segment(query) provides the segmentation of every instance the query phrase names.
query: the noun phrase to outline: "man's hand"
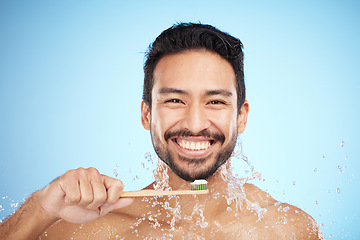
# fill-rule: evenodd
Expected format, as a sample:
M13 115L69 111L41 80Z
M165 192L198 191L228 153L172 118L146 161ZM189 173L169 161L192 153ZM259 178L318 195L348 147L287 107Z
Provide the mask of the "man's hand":
M133 202L133 198L119 198L123 190L123 184L120 180L109 177L105 175L101 175L95 168L80 168L78 169L68 171L39 192L39 197L40 205L45 212L54 218L63 219L69 222L76 223L86 223L97 219L105 215L109 212L114 209L125 207Z
M121 181L101 174L94 168L85 169L81 168L75 170L70 170L58 178L43 189L32 194L22 206L12 215L2 223L0 225L0 239L15 240L36 239L50 226L59 219L63 219L69 222L76 223L86 223L97 219L105 215L112 210L118 208L125 207L133 202L133 198L119 198L123 190L123 185Z

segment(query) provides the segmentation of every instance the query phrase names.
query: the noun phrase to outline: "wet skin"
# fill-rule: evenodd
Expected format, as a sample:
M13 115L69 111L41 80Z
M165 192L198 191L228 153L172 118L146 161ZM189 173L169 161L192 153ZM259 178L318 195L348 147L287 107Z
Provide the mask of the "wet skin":
M246 193L246 199L267 210L260 222L257 211L251 210L243 199L238 199L242 208L236 208L236 203L227 204L229 184L218 170L211 176L214 167L225 162L220 157L235 145L236 135L243 132L246 125L249 106L246 100L239 113L237 109L237 95L235 85L235 74L230 64L218 55L205 51L188 51L163 57L156 66L154 74L155 83L152 92L152 104L151 109L143 101L141 107L141 120L145 129L150 130L154 147L159 156L172 168L165 166L169 179L167 183L173 190L187 188L189 183L177 175L192 179L207 176L209 195L164 197L157 198L157 205L154 198L143 199L138 198L129 206L115 210L101 218L86 224L75 224L61 220L54 224L42 235L42 239L122 239L160 239L164 237L168 239L191 239L197 236L207 239L320 239L318 225L310 216L296 207L283 203L279 203L267 194L251 184L245 184L243 192L239 187L237 196ZM175 229L171 229L174 214L166 208L167 204L173 208L180 205L181 217L175 221ZM204 220L199 212L192 215L196 203L202 205ZM223 165L231 175L230 161ZM215 135L222 136L218 139ZM204 131L210 133L204 135ZM150 190L154 186L149 185ZM205 226L200 224L206 222Z
M48 229L42 237L46 239L95 239L139 239L162 239L165 235L165 239L199 239L314 239L320 239L316 222L303 211L293 206L283 203L279 203L267 194L251 184L245 184L244 189L248 200L254 203L259 203L260 207L268 209L260 222L257 211L251 211L245 202L241 201L241 209L236 210L236 203L227 204L227 191L228 185L217 172L208 182L212 187L208 195L186 196L180 196L175 198L159 197L156 202L154 198L148 197L146 202L143 198L136 198L134 203L127 207L116 210L102 218L87 224L74 224L63 221L58 222ZM166 202L172 208L176 208L176 201L180 207L182 217L175 222L175 229L171 231L171 225L174 215L170 210L165 209ZM203 223L200 213L196 213L191 217L196 204L202 204L204 220L207 225L202 227L198 222ZM169 172L170 181L177 177L174 173ZM227 211L228 207L231 207L231 211ZM154 202L158 203L154 207Z

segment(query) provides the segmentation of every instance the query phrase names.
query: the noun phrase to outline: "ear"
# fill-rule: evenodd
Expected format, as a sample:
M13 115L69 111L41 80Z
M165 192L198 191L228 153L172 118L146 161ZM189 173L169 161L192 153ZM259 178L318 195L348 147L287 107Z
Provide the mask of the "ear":
M240 111L237 122L238 126L238 132L239 134L243 133L246 127L247 122L247 118L249 110L249 104L247 100L245 100L245 101L240 110Z
M145 130L150 130L151 117L150 113L150 109L148 105L142 99L141 104L141 122Z

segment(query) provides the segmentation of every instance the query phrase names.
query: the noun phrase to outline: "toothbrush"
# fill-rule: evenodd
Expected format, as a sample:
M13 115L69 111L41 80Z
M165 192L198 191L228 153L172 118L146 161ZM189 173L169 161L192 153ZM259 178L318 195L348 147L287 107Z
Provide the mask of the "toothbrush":
M210 192L207 188L207 181L205 180L195 180L194 182L190 183L190 190L178 190L172 191L152 190L146 190L148 189L137 191L131 191L123 192L121 196L122 197L136 197L155 196L176 195L189 195L202 194L206 194Z

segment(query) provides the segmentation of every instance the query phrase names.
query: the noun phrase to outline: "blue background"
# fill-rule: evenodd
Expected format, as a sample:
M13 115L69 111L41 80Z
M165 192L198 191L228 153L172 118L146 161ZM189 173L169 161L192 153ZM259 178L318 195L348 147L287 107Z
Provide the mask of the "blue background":
M242 137L244 152L255 169L263 175L263 179L251 181L278 199L300 207L313 216L320 225L326 238L343 239L359 239L360 210L358 206L360 194L359 170L360 118L360 66L360 3L356 1L210 1L16 1L1 1L0 6L0 220L15 210L19 202L69 169L94 166L102 173L122 179L127 190L139 189L151 183L153 165L144 158L146 154L153 151L149 134L140 124L140 105L142 90L144 53L149 45L161 31L178 22L194 21L211 24L240 38L244 44L247 97L250 103L248 126ZM235 171L242 177L247 166L242 161L233 161Z

